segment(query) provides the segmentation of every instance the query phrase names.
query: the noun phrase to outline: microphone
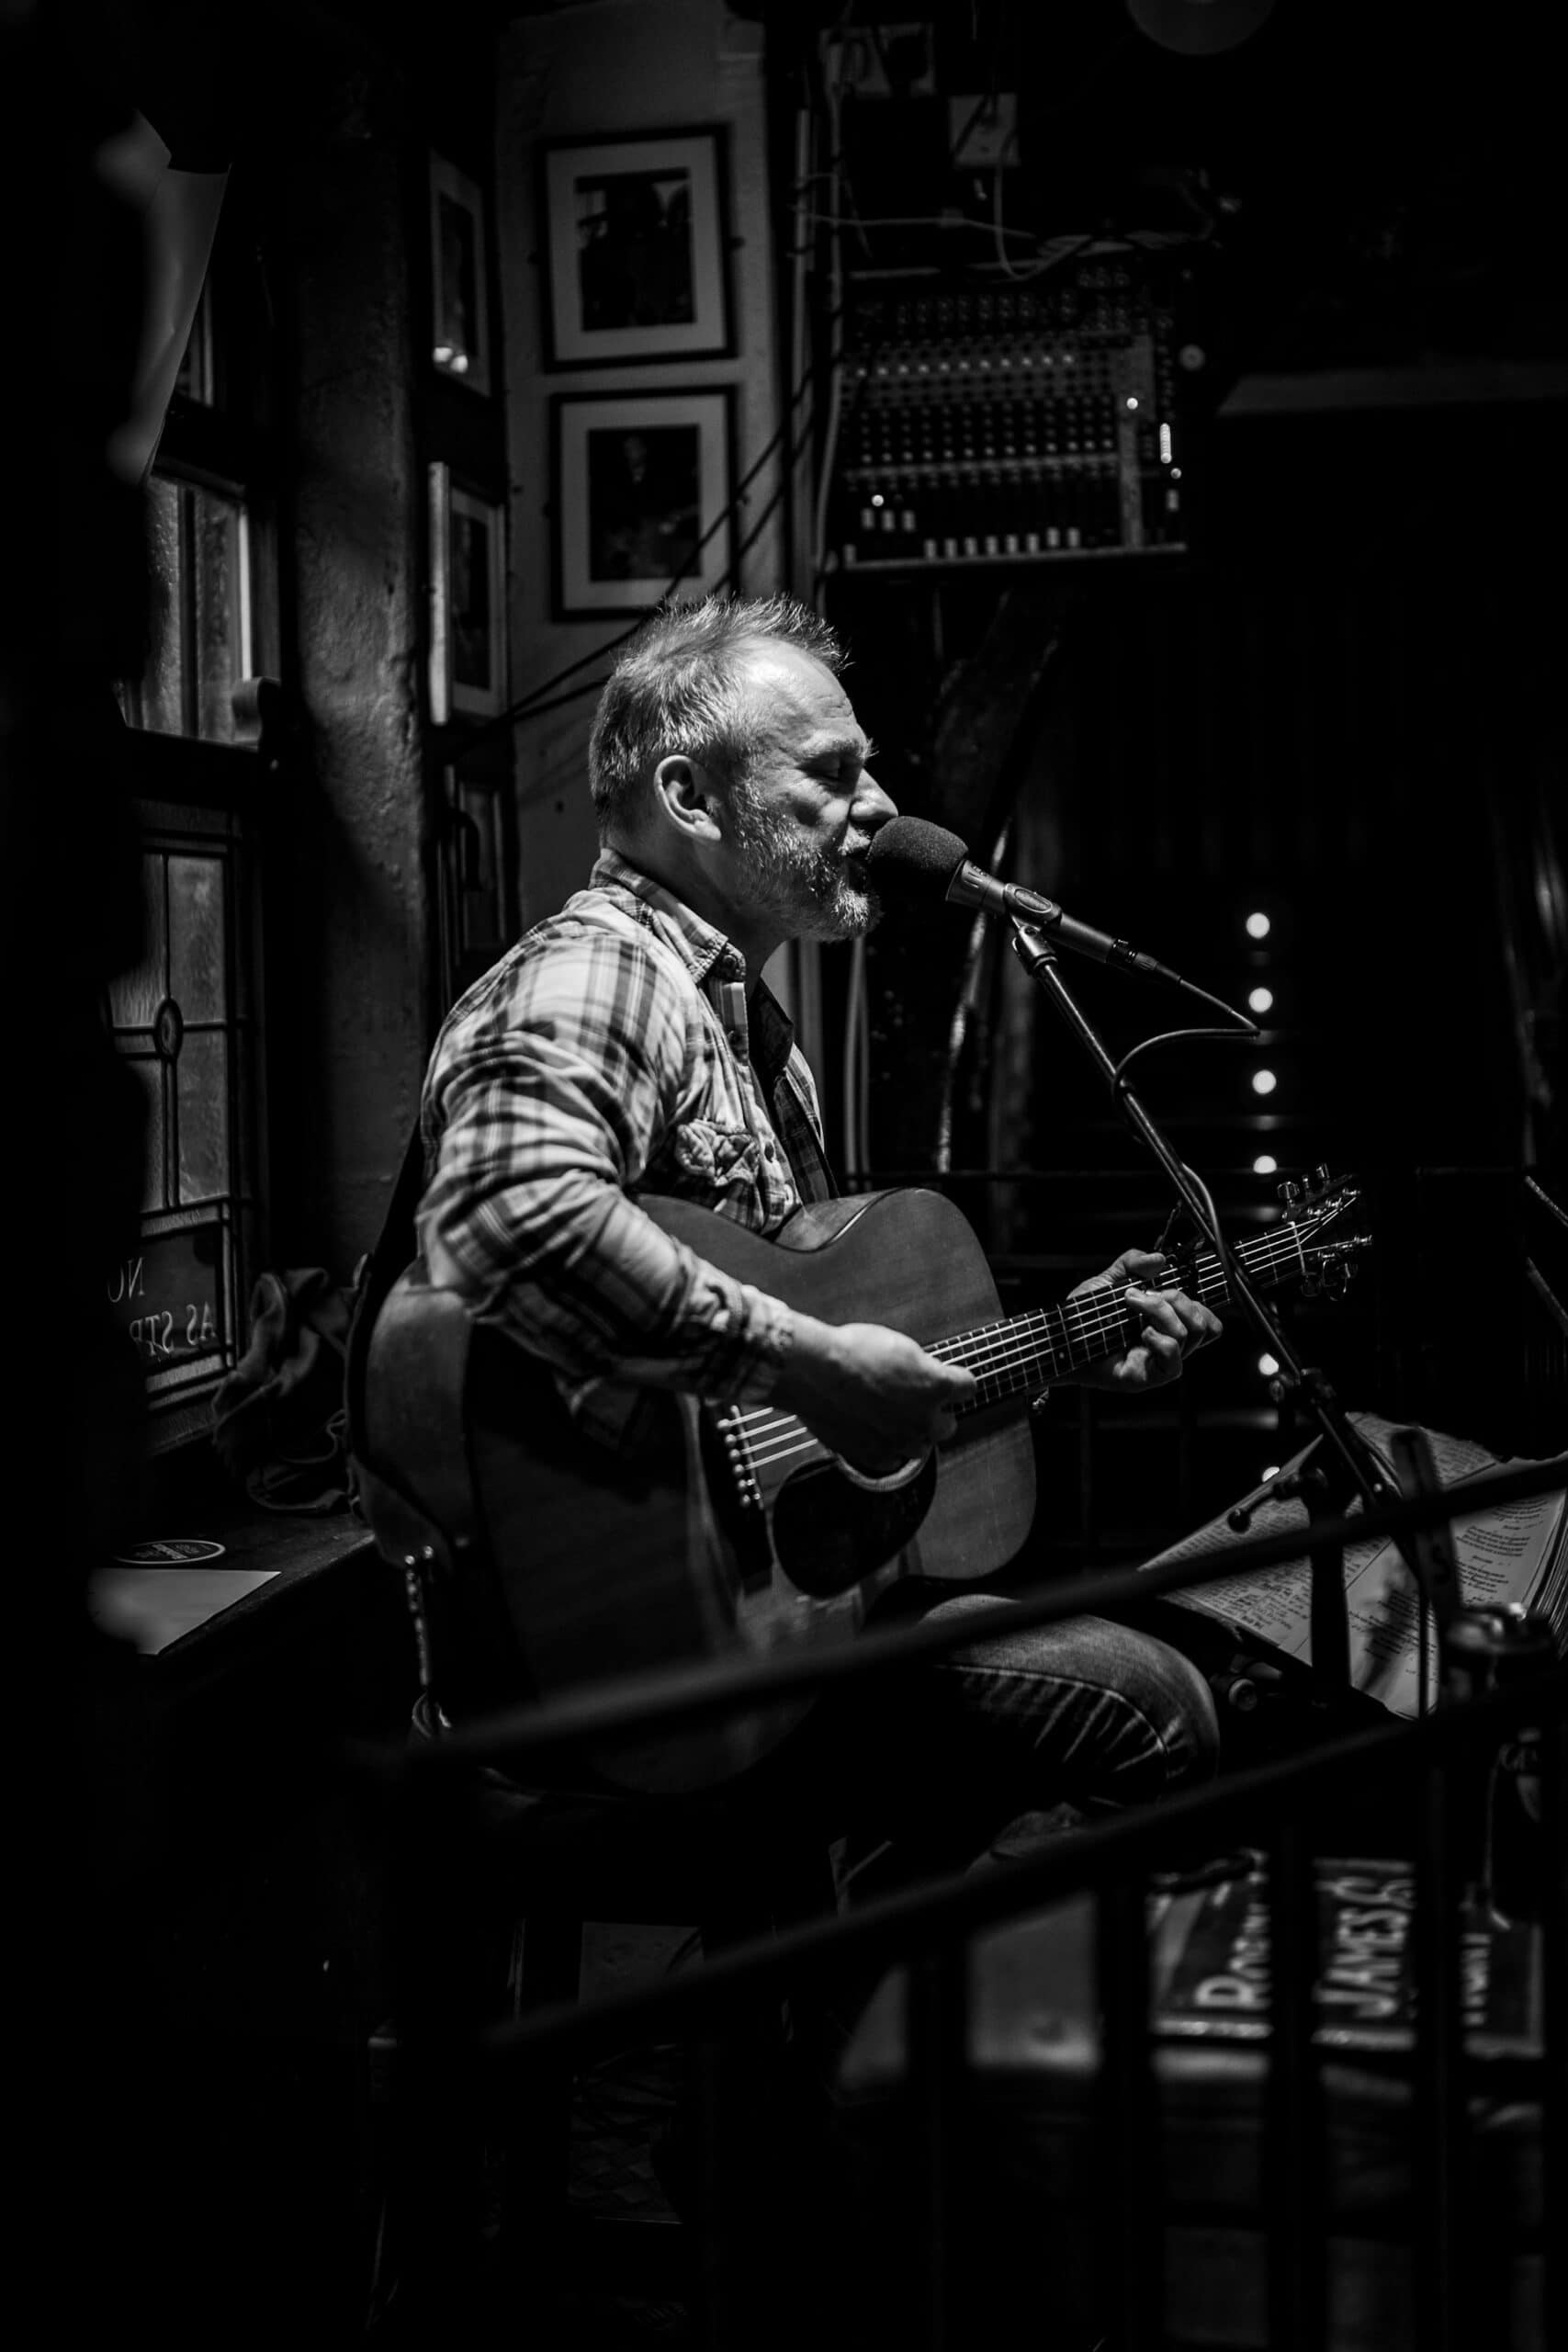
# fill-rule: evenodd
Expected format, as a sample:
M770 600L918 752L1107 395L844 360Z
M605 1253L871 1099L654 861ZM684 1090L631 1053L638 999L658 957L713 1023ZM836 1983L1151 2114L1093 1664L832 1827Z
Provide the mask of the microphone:
M874 833L865 859L868 876L885 898L916 904L942 900L1008 917L1044 931L1060 945L1105 963L1190 989L1179 975L1121 939L1113 938L1068 915L1056 903L1026 888L999 881L969 859L965 842L944 828L907 815L892 818Z

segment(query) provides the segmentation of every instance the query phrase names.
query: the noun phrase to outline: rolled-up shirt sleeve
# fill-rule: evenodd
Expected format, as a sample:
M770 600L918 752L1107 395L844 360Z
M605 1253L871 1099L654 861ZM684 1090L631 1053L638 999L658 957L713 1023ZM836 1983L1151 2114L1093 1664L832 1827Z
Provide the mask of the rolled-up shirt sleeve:
M794 1335L789 1307L715 1268L659 1227L632 1200L659 1141L679 1115L691 1066L686 994L651 944L585 924L553 940L547 953L510 958L449 1015L431 1063L423 1110L430 1178L418 1216L420 1242L433 1282L461 1293L476 1314L504 1328L572 1385L605 1378L688 1390L711 1402L758 1401L770 1395Z

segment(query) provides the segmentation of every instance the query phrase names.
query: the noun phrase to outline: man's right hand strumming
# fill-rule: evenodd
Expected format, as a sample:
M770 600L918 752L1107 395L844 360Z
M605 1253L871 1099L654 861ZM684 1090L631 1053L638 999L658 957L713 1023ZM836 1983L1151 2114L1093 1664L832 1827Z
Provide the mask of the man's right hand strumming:
M774 1389L773 1401L798 1417L825 1447L868 1477L889 1475L953 1434L957 1409L975 1398L976 1383L967 1370L941 1362L907 1336L881 1324L856 1323L836 1326L800 1314L790 1351Z

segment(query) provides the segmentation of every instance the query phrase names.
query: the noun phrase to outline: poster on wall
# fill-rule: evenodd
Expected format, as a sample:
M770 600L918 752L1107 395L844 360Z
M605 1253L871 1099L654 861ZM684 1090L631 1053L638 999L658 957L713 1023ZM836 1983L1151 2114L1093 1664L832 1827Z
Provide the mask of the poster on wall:
M721 127L582 141L547 142L541 152L542 250L545 261L544 345L547 365L557 368L729 355L733 348L728 283L725 135Z
M606 395L558 395L552 402L554 611L558 619L641 612L669 593L694 598L725 587L732 566L732 392L721 388Z

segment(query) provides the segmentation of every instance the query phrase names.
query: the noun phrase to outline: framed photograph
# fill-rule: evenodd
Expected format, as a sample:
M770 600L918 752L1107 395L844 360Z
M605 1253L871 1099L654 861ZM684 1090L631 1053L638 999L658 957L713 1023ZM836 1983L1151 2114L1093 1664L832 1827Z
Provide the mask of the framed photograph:
M725 132L711 128L543 144L541 201L547 365L558 368L728 355L731 350Z
M437 370L479 394L489 395L491 387L487 260L482 195L476 184L443 157L431 154L431 220L433 360Z
M694 598L723 587L731 566L732 391L721 388L606 395L558 394L551 402L555 614L558 618L641 613L670 591Z
M447 466L438 463L430 466L431 609L429 695L433 724L443 725L456 714L491 716L500 712L504 702L505 632L504 518L502 509L452 485Z
M479 776L450 764L444 769L442 886L439 901L446 992L448 1003L502 956L515 928L507 833L507 785L503 777Z

